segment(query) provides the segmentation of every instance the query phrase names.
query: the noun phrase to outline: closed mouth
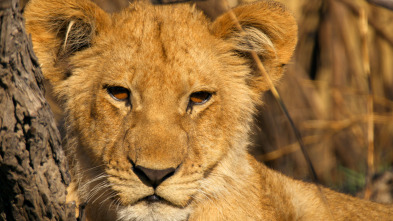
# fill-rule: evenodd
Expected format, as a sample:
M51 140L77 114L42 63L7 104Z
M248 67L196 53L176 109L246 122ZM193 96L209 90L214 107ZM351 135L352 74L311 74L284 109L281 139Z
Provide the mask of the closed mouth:
M148 205L160 204L164 204L169 206L179 208L184 208L177 205L171 202L162 197L154 193L154 194L147 196L137 201L139 202L146 203Z
M150 195L142 199L141 200L141 201L145 201L149 203L153 203L162 202L164 201L168 203L166 200L159 196L155 194L151 195Z

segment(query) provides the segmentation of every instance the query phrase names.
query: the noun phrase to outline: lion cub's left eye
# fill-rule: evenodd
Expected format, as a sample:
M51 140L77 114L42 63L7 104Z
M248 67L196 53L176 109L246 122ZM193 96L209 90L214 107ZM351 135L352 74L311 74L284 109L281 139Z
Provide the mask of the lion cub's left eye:
M212 98L212 93L204 91L199 91L201 92L196 92L191 94L189 100L190 104L193 105L198 105L203 104L210 100L211 96Z
M107 91L115 100L122 101L128 100L130 95L130 91L127 89L122 87L116 86L112 87L108 87L107 90Z

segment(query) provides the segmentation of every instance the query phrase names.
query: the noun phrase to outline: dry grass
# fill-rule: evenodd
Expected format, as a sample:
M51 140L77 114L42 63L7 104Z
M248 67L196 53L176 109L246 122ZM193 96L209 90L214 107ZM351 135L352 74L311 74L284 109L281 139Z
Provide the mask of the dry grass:
M280 0L294 11L299 23L299 42L293 64L288 67L287 75L279 89L284 101L300 130L318 175L324 184L337 187L344 191L349 181L353 173L360 174L369 179L373 174L391 167L393 160L393 111L392 107L393 95L393 39L391 22L393 18L393 12L368 4L364 1L332 0L316 0L312 1L296 0ZM255 153L258 158L274 168L301 179L310 179L307 167L293 134L271 95L265 95L266 104L258 117L259 131L254 134L258 148Z

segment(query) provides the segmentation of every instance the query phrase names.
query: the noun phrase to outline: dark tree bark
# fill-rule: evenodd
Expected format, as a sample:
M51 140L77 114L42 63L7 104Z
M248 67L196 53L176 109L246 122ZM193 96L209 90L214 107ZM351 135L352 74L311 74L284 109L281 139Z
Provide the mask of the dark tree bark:
M24 27L24 20L19 10L18 0L0 0L0 25L1 29L0 36L0 220L74 220L74 206L65 202L66 187L70 181L64 154L61 148L60 136L53 119L53 115L43 96L43 77L36 58L33 52L31 41L27 36Z

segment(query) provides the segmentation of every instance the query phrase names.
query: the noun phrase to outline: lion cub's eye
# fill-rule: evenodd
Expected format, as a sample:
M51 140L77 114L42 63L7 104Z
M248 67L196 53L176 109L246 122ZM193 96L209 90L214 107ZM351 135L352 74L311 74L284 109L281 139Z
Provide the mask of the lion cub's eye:
M116 100L120 101L124 101L128 99L130 95L130 91L127 89L122 87L116 86L112 87L108 87L107 89L107 92Z
M211 99L212 93L204 91L199 91L201 92L196 92L191 94L189 99L189 103L192 105L198 105L203 104L209 100Z

